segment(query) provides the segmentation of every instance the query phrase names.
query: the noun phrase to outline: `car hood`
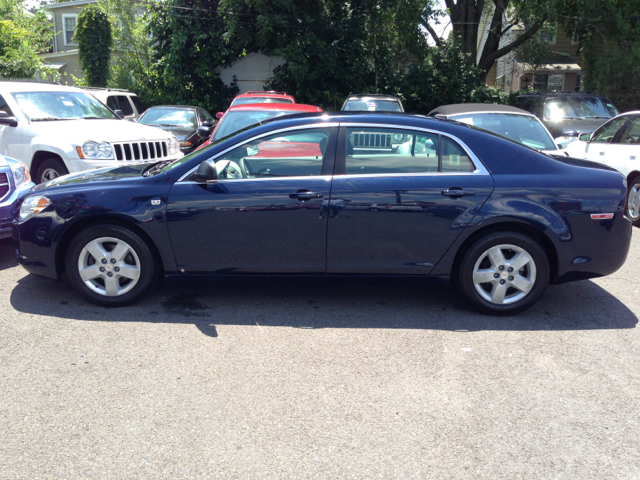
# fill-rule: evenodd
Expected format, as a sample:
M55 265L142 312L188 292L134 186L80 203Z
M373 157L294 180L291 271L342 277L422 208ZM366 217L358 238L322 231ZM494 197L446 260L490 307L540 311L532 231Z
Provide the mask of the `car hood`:
M545 124L554 138L567 135L574 136L584 133L590 133L596 130L600 126L610 119L608 118L599 118L597 119L567 119L560 122L550 122L546 121Z
M114 182L123 182L138 181L149 178L142 174L157 162L132 162L125 165L113 168L106 168L69 174L54 179L45 183L37 185L33 191L43 194L54 191L59 191L86 186L92 188L99 188L98 185L104 182L109 182L109 187L115 187ZM170 180L168 176L162 172L156 175L156 177L162 176Z
M92 120L72 120L31 122L30 129L39 136L44 136L62 139L69 139L72 143L81 144L90 140L98 142L114 142L144 140L157 140L168 139L172 134L161 129L123 120L107 119L96 119Z
M153 128L157 128L174 135L177 139L179 141L185 140L192 136L196 131L195 129L191 128L177 127L157 126L153 126Z

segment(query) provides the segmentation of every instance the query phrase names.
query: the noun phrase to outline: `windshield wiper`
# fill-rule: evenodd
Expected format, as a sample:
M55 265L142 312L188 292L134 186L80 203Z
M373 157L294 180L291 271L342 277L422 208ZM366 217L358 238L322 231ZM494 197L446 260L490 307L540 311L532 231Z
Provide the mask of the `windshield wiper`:
M42 117L38 118L32 118L31 121L53 121L72 120L68 118L48 117Z
M171 124L155 124L156 126L173 127L180 127L183 125Z
M600 116L596 115L594 116L586 116L583 118L588 118L603 119L607 119L612 117Z

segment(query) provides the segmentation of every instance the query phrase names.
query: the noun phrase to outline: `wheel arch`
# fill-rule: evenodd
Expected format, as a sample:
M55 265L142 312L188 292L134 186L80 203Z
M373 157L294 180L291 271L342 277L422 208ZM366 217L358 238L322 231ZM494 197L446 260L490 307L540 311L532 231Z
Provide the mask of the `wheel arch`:
M44 161L49 159L54 158L61 161L69 171L69 168L60 154L54 152L43 150L38 150L33 155L29 169L31 178L36 178L37 173L40 166Z
M55 259L56 271L59 278L65 270L65 259L68 247L73 239L79 232L88 227L103 224L115 224L129 229L138 235L146 242L150 249L159 268L157 274L162 275L166 269L158 248L150 236L134 222L122 218L114 215L101 215L96 217L89 217L77 221L70 226L62 235L59 241L57 242Z
M485 226L474 232L466 238L458 249L452 265L451 274L453 284L456 284L458 280L457 276L461 260L468 249L479 239L489 234L497 232L514 232L523 234L529 237L541 246L548 258L550 270L550 283L554 282L558 275L559 262L557 249L550 238L540 229L530 224L514 221L504 221Z
M636 170L632 170L627 176L627 188L629 188L631 183L636 177L640 176L640 171Z

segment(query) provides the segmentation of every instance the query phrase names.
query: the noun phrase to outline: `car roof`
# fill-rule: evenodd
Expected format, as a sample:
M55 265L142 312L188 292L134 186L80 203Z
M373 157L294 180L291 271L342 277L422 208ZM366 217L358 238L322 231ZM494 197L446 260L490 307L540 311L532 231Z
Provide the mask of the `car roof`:
M279 97L292 98L292 96L284 92L268 91L249 91L238 95L234 98L242 97L240 98L255 97L273 97L277 98Z
M436 108L429 112L429 116L442 115L447 116L459 114L470 113L512 113L530 116L532 116L531 113L516 107L505 105L481 103L463 103L461 104L456 104L444 105Z
M585 97L608 98L601 95L594 94L587 92L573 92L567 91L565 92L537 92L525 93L517 96L517 98L524 97L533 97L537 96L544 97L573 97L577 98L581 97Z
M88 93L87 91L80 88L66 86L44 82L0 82L0 91L11 92L31 92L54 91L63 91L83 93Z
M256 103L254 104L243 104L230 107L229 111L254 111L258 110L265 111L285 111L308 112L316 112L320 111L320 108L316 106L304 104L288 103Z
M364 98L380 99L392 101L400 101L398 97L394 95L384 94L351 94L347 97L347 101L351 99L366 99Z

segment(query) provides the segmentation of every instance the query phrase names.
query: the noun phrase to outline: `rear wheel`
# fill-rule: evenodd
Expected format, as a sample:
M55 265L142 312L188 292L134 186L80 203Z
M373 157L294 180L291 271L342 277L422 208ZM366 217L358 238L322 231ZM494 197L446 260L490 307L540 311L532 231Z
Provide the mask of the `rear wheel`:
M101 306L124 306L135 302L144 296L153 285L156 271L155 259L149 247L142 238L132 231L119 225L103 224L90 227L80 233L70 244L66 256L66 271L70 284L86 299Z
M628 188L626 207L626 213L627 217L631 220L634 226L640 226L640 175L630 180Z
M62 161L56 158L49 158L41 163L37 171L36 176L36 184L44 183L60 176L68 174L68 170Z
M486 236L475 242L466 252L461 261L458 275L459 287L471 304L480 310L493 315L512 315L524 311L535 303L543 293L549 283L549 262L543 249L528 236L514 232L497 232Z

